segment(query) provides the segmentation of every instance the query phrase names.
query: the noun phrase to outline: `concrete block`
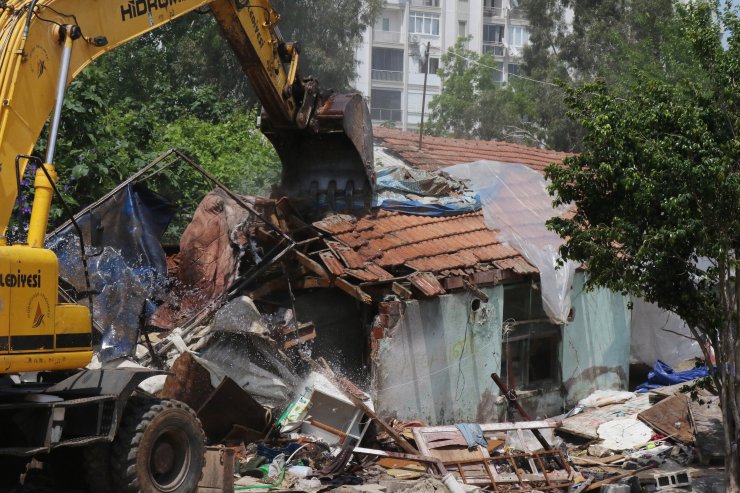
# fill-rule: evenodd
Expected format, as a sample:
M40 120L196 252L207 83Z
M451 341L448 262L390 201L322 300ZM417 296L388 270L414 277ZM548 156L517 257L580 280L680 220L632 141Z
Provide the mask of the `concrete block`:
M654 475L658 491L665 489L686 486L691 486L691 477L688 470L681 470L679 471L666 472Z

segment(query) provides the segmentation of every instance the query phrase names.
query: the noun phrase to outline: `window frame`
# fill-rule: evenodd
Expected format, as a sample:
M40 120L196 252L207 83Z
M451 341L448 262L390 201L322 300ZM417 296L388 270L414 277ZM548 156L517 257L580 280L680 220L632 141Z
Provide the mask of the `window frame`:
M440 24L440 16L438 13L422 11L409 11L409 34L418 34L428 36L439 36ZM421 30L417 30L417 23L418 25Z

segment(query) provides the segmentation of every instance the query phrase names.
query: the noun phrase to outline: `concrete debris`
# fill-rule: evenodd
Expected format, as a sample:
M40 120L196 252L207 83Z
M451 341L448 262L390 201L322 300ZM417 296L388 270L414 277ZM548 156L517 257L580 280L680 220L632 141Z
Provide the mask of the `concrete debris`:
M718 402L706 394L699 405L676 387L664 387L646 395L624 391L628 361L614 360L608 367L595 364L604 354L584 354L588 348L620 344L581 344L579 334L598 333L577 320L562 334L548 325L549 318L538 299L537 270L499 240L476 212L458 216L413 216L386 211L364 218L334 215L309 225L284 200L242 198L249 210L229 194L216 191L205 198L181 240L178 253L168 250L169 290L133 331L142 335L128 362L168 372L142 383L145 392L187 403L203 424L209 448L199 491L232 491L236 488L379 493L473 493L480 490L545 492L635 491L635 485L657 489L689 485L702 474L695 469L696 458L709 463L721 447L703 445L717 439ZM559 359L557 347L567 341L578 369ZM505 330L496 320L510 313L516 314ZM538 418L562 412L566 401L571 411L553 419ZM448 179L428 182L431 187L458 183ZM609 301L599 306L624 308L621 300ZM537 338L529 336L547 324ZM409 347L410 353L390 350Z

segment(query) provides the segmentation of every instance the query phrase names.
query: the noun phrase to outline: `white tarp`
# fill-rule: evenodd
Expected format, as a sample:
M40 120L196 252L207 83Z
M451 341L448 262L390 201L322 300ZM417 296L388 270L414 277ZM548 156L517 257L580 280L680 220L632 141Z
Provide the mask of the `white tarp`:
M704 356L698 343L693 337L688 327L682 319L672 312L664 310L656 305L639 298L633 298L633 307L631 329L631 358L652 367L658 359L671 366L675 366L691 358Z
M469 180L472 188L480 196L486 225L493 230L498 230L501 241L507 243L539 270L544 310L553 323L566 324L571 306L570 293L577 264L571 260L558 267L559 248L564 242L556 233L547 229L544 222L567 211L567 205L555 209L552 204L553 199L546 190L547 182L540 173L522 164L503 163L492 161L477 161L449 167L442 170L453 176Z

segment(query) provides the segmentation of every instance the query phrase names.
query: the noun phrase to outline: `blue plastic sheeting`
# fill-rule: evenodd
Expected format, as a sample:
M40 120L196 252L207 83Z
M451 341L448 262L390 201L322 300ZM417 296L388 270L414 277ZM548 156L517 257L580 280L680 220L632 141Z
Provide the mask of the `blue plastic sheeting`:
M473 204L466 206L425 203L412 200L385 199L377 206L386 210L401 212L407 214L439 217L474 212L481 208L480 198L477 195Z
M637 386L636 392L641 393L645 393L653 389L677 384L705 377L709 375L708 367L700 367L689 370L677 372L671 367L658 359L653 369L649 372L647 381Z
M152 302L163 288L167 277L166 257L159 241L174 215L172 205L164 198L140 184L130 184L115 195L77 219L87 246L98 251L88 259L91 288L98 293L93 296L93 313L96 323L104 329L98 356L101 361L108 361L130 354L135 350L141 322L154 306ZM59 276L78 292L86 290L78 237L71 223L47 240L47 245L57 254L59 261ZM78 302L86 304L88 299L84 297ZM91 237L98 237L98 241L91 241Z
M446 216L473 212L481 209L481 202L477 194L470 189L464 181L450 176L444 172L419 170L402 166L389 166L376 169L377 191L373 206L388 210L401 212L407 214L430 216Z

